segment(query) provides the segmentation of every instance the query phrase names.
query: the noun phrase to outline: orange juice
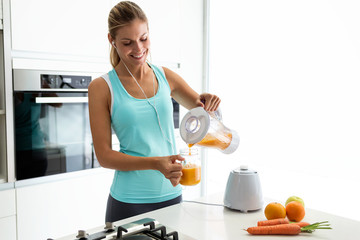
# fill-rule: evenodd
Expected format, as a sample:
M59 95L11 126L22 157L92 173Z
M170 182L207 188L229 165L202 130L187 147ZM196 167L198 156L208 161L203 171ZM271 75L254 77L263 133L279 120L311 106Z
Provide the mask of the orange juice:
M232 139L232 134L230 133L228 133L222 136L217 136L217 137L209 133L200 141L201 142L195 143L198 145L208 147L214 147L219 148L223 150L227 148L230 144ZM189 144L188 144L189 148L196 144Z
M182 170L182 174L184 175L181 176L180 183L181 185L185 185L190 186L198 184L201 180L201 167L198 165L191 163L187 163L189 164L184 165Z

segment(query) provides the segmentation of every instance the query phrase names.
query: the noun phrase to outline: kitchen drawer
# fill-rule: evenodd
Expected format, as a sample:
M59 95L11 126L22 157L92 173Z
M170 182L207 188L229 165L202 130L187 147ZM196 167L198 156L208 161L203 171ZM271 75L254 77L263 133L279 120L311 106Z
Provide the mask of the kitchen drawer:
M12 216L16 214L15 199L15 189L8 189L10 190L6 190L0 191L0 197L1 201L0 208L0 218L2 218Z

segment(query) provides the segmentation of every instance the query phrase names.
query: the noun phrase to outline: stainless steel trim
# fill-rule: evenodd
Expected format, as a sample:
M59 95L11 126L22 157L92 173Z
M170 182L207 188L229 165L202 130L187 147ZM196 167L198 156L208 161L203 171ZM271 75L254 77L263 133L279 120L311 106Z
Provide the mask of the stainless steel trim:
M40 81L40 75L42 74L57 75L55 74L67 75L86 76L90 76L94 79L102 75L102 73L90 72L80 72L58 71L38 70L22 69L13 69L14 87L14 91L63 91L70 92L74 91L79 92L87 92L87 89L47 89L41 88Z
M36 103L87 103L88 101L88 97L36 97L35 100Z

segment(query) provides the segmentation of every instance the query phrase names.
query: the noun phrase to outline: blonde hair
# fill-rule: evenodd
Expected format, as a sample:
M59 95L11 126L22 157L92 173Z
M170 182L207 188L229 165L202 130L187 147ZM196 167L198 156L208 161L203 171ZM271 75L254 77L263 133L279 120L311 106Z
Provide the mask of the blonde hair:
M108 18L108 30L110 35L112 39L115 39L116 33L118 29L125 26L129 24L136 19L140 19L148 24L148 20L144 12L138 5L133 2L129 1L121 1L111 9ZM110 55L110 61L111 65L115 68L115 66L121 61L116 51L115 47L111 44Z

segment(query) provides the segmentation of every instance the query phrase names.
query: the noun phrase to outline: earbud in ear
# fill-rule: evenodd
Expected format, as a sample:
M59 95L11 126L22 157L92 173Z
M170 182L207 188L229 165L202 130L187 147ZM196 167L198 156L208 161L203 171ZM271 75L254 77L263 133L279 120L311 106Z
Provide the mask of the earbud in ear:
M112 46L113 44L114 48L116 48L115 43L116 42L112 41Z

